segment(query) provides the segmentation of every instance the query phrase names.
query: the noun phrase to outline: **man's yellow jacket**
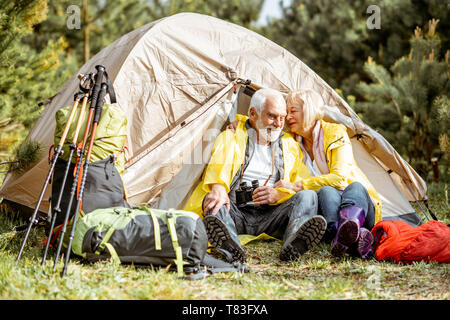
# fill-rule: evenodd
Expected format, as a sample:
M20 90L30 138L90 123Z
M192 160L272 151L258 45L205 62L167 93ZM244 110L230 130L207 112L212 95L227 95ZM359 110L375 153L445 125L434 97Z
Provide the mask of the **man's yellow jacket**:
M233 179L244 162L248 135L245 123L247 117L238 115L235 117L239 121L235 132L228 130L223 131L216 139L213 146L211 158L203 174L201 181L192 194L183 210L194 212L202 216L202 203L204 198L211 190L212 185L217 184L224 185L228 194L230 191L230 186ZM306 166L302 163L299 157L301 154L300 145L296 142L291 134L283 132L281 139L283 158L284 175L283 180L288 181L292 183L301 179L309 176ZM276 188L283 193L283 196L275 205L279 204L287 200L295 193L293 190L282 188Z

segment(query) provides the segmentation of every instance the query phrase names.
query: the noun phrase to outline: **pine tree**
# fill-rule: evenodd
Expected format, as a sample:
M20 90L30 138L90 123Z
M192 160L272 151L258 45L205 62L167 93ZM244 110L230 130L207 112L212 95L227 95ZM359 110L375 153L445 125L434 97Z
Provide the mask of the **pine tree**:
M450 160L450 101L447 96L443 96L435 100L436 107L438 114L438 124L441 128L441 132L442 132L439 136L439 144L442 152L447 162L447 167L450 171L450 166L448 165ZM448 63L448 53L445 58Z
M65 0L49 3L49 18L34 28L36 32L33 39L29 41L38 47L52 39L63 38L68 42L67 52L69 57L76 60L75 64L70 66L73 73L85 62L102 49L125 34L143 25L164 17L183 12L196 12L210 15L248 27L257 20L264 0L228 0L224 1L214 0L192 0L188 1L174 0L118 0L114 1L92 0ZM68 26L68 21L74 14L79 14L79 29ZM78 12L70 11L70 8L78 9Z
M334 88L342 88L342 82L347 78L358 75L357 63L355 64L359 57L366 57L370 50L362 41L368 37L368 32L362 12L365 6L365 1L319 0L293 0L290 6L283 9L283 17L272 22L264 31L267 36L294 54L310 67Z
M47 80L57 78L60 73L56 70L60 64L59 56L65 46L64 40L60 39L48 42L42 50L37 50L22 42L24 36L32 32L33 26L45 19L47 10L47 0L30 0L14 1L0 0L0 7L0 120L0 161L7 159L9 152L15 148L24 138L28 129L39 115L42 108L37 103L54 94L56 88L53 82Z
M13 150L19 150L18 145L22 142L28 131L45 106L38 107L38 103L54 95L62 84L91 57L115 40L127 33L145 24L169 15L187 11L207 14L248 27L257 20L264 0L213 0L209 1L197 0L182 1L178 0L117 0L113 1L95 0L65 0L48 2L48 0L24 0L16 1L0 0L0 149L0 162L9 161L18 161L17 157L20 153L9 156ZM78 17L79 25L75 23Z
M152 12L144 0L121 0L113 1L91 0L65 0L61 1L53 1L49 3L49 9L48 18L35 27L35 33L28 39L29 43L35 47L41 47L50 40L54 40L62 37L68 44L66 51L67 56L71 73L75 73L77 69L94 55L109 44L123 35L131 31L152 20Z
M361 80L368 80L363 71L363 65L368 56L372 56L380 64L387 67L408 51L408 42L403 40L408 38L411 30L417 25L424 26L432 17L440 19L442 30L449 30L450 12L445 1L435 0L391 0L383 1L361 0L292 0L289 6L283 8L283 15L280 19L276 19L262 30L265 35L294 54L316 72L328 83L334 88L340 88L345 96L358 94L355 89L357 83ZM372 14L366 10L375 3L379 9L380 17L380 28L368 29L367 22ZM441 37L443 49L449 49L448 35L444 34Z
M448 58L449 50L442 54L440 37L435 31L439 20L432 19L429 23L427 34L418 27L414 30L414 35L410 40L410 50L409 54L398 59L389 70L369 58L365 64L364 69L370 78L372 83L360 83L357 89L367 102L356 103L357 110L368 116L363 118L370 125L381 132L394 146L415 168L424 178L429 178L431 173L431 158L437 158L442 166L448 165L445 158L445 151L440 149L439 139L441 139L441 146L444 147L449 135L448 113L449 105L448 93L450 89L450 74Z

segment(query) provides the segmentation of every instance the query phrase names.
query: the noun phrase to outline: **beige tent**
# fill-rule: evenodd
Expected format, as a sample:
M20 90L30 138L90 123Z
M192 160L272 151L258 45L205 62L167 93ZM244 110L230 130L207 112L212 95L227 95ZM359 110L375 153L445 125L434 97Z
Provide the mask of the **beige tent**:
M383 200L383 219L401 219L416 225L421 221L408 201L426 200L426 184L382 136L363 123L347 103L312 70L292 54L264 37L242 27L208 16L192 13L182 13L155 21L123 36L97 54L63 85L57 95L46 108L30 132L28 138L38 140L44 148L42 159L22 175L8 174L0 190L0 196L12 202L34 208L49 167L46 155L52 142L55 125L54 117L58 108L73 104L73 97L78 85L77 74L92 72L98 63L105 66L113 82L119 107L125 112L128 119L128 145L131 159L126 168L124 180L130 204L149 202L160 208L182 208L199 179L208 160L213 141L223 127L236 112L246 113L249 99L239 79L249 79L253 88L270 87L285 93L291 90L311 88L319 92L327 105L326 120L345 124L352 139L355 154L358 164L374 185ZM43 201L41 211L48 212L49 201ZM47 200L50 195L50 186L44 196Z

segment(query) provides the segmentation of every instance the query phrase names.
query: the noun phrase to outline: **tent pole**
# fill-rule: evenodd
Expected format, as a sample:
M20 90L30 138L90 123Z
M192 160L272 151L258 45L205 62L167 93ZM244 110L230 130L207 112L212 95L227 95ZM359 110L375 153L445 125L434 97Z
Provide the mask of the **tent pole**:
M428 211L433 218L434 220L438 221L438 219L433 212L429 207L428 204L428 200L424 200L424 203Z
M405 184L413 197L415 200L415 201L419 206L422 211L422 212L424 215L428 220L428 221L432 220L427 214L423 207L422 206L419 201L414 194L407 183L405 183Z

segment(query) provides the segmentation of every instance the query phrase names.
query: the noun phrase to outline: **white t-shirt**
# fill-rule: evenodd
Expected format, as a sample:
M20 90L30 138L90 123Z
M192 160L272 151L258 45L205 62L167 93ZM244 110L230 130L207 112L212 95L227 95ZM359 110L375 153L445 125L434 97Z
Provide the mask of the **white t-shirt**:
M254 180L259 180L259 186L263 186L268 177L272 174L272 150L271 146L267 146L258 144L255 144L255 149L252 157L246 169L243 174L242 182L247 182L247 186L251 186L251 182ZM266 186L273 186L275 183L275 172L272 176L268 182Z

